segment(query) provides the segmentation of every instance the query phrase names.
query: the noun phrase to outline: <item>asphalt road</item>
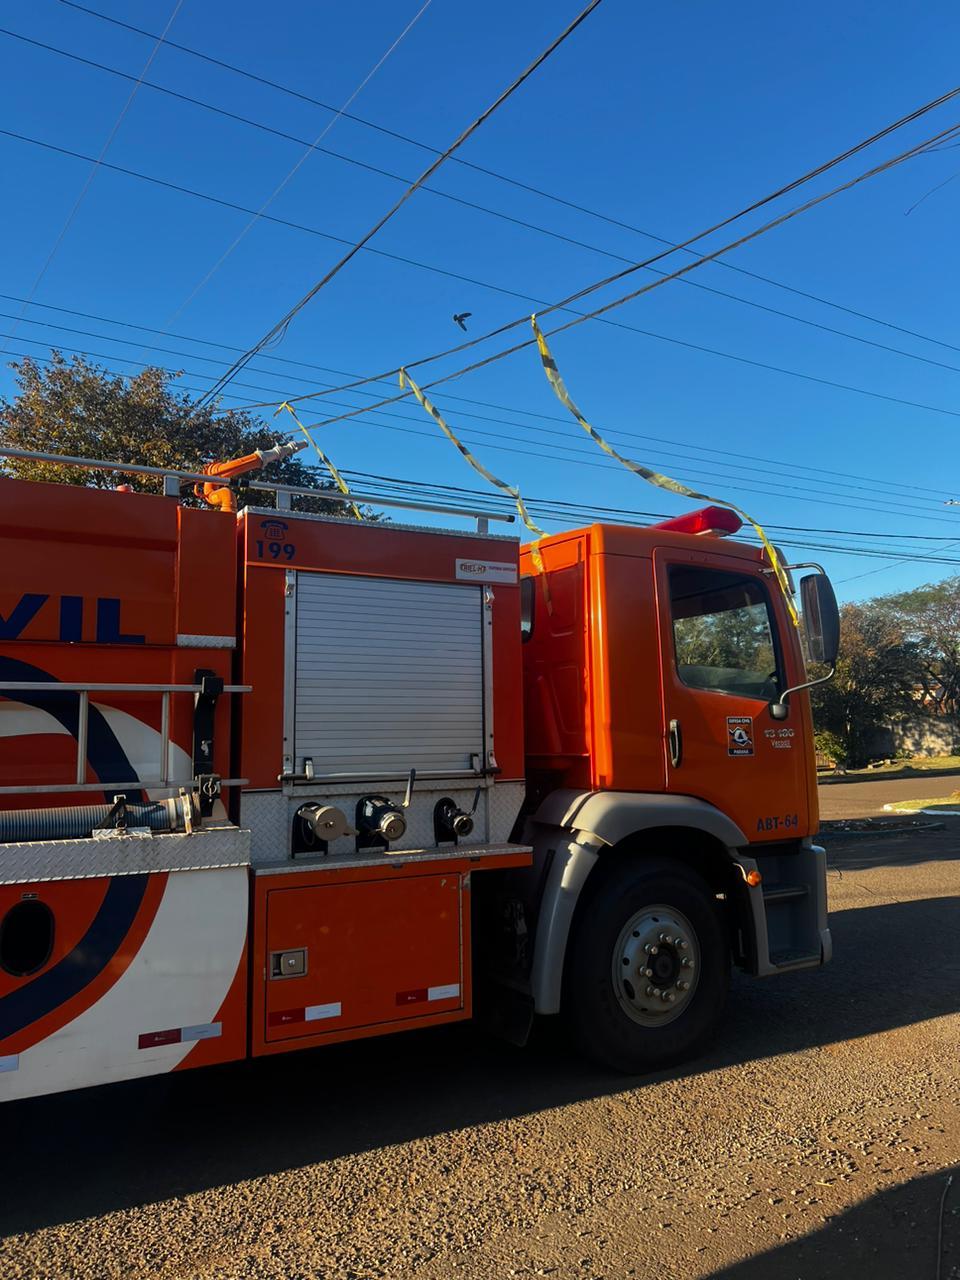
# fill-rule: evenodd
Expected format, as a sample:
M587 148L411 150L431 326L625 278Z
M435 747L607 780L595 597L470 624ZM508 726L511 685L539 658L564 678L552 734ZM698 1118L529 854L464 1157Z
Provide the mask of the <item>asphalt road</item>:
M885 804L917 798L937 799L948 796L960 787L960 773L906 778L893 778L882 775L851 782L830 782L819 785L818 792L821 818L825 821L843 818L859 818L881 815Z
M960 1162L960 824L929 834L829 842L834 963L824 970L770 981L736 980L724 1031L708 1055L684 1068L637 1080L605 1073L572 1057L555 1031L521 1052L462 1028L383 1039L245 1065L5 1105L0 1132L0 1277L39 1280L157 1277L161 1280L373 1280L467 1280L548 1275L560 1280L699 1280L895 1280L934 1280L939 1206L948 1171ZM943 1280L960 1275L960 1169L945 1205Z

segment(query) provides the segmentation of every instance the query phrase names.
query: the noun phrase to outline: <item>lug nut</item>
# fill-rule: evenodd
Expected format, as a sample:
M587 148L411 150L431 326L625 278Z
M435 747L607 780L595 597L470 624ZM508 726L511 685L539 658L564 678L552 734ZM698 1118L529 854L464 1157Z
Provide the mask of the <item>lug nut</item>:
M688 950L688 944L686 940L682 939L677 939L677 945L680 950Z
M689 990L690 984L688 981L681 981L677 983L678 990L685 991Z
M647 986L645 993L647 997L654 996L654 988L651 986Z
M683 968L693 968L693 963L688 957L684 957L681 962Z
M650 967L643 970L643 975L648 978L653 978L653 971Z
M653 988L653 994L654 998L661 998L663 993L659 988Z
M665 997L668 1002L674 1002L676 998L674 993L672 991L667 993Z
M644 951L649 955L654 955L658 954L659 949L656 945L650 944L645 944Z
M667 945L672 945L674 941L672 935L667 935L664 940Z

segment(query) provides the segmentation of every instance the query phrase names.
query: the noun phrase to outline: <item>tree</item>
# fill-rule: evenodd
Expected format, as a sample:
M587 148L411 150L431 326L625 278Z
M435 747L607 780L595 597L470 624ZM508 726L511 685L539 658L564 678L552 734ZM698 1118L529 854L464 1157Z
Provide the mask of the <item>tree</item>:
M7 447L149 465L198 472L208 462L234 457L272 446L283 432L270 429L248 412L210 406L194 411L189 396L172 388L170 375L158 368L149 368L127 380L77 356L68 362L54 350L46 370L28 357L14 364L20 389L14 400L0 399L0 442ZM110 489L124 482L141 491L159 492L161 479L90 469L42 464L30 460L0 459L4 475ZM272 465L265 479L305 488L329 489L333 486L315 469L304 464L300 455ZM344 504L300 498L297 506L330 514L343 512ZM188 488L184 500L195 502ZM254 494L259 503L267 496Z
M915 692L922 668L918 643L908 635L898 618L879 600L863 604L848 603L842 607L840 652L835 675L832 681L813 690L814 717L818 729L835 733L843 743L849 765L856 768L868 762L869 734L899 712L916 708Z
M956 716L960 713L960 577L954 577L938 583L926 585L911 591L885 597L878 603L886 607L898 621L904 632L917 646L925 705L936 714Z

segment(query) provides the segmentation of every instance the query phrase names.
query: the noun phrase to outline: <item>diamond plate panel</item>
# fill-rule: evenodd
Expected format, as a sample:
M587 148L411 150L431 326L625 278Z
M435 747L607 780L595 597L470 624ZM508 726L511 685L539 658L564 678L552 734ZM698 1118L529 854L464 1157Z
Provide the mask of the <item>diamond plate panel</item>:
M250 832L234 827L212 827L185 834L131 835L106 839L87 839L0 844L0 885L172 871L199 870L250 865Z

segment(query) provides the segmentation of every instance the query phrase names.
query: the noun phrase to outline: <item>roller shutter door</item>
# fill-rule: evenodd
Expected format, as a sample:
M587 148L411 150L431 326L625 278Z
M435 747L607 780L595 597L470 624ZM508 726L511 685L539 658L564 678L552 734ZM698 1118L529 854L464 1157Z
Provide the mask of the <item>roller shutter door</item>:
M424 772L469 770L484 748L482 604L482 589L473 585L425 583L300 572L296 582L295 748L298 765L309 756L317 775L402 773L413 767Z

